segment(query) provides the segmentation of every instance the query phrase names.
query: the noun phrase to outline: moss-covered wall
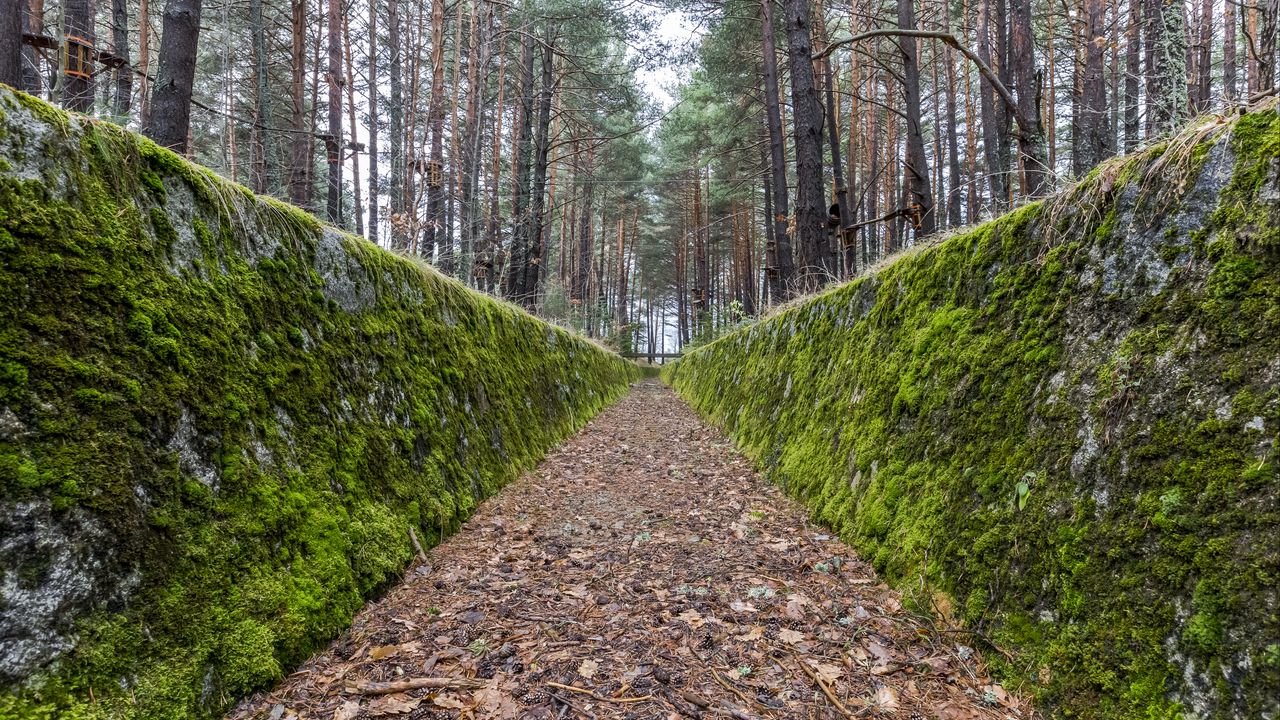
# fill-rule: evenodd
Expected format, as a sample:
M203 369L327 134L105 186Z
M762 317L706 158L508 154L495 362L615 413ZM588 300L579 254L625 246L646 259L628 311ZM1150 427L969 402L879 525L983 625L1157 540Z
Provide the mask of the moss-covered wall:
M921 609L951 617L1016 653L1014 662L989 652L1013 688L1038 696L1041 707L1060 718L1280 718L1280 483L1276 448L1280 424L1280 119L1273 106L1232 121L1210 120L1165 145L1100 167L1074 189L953 237L693 352L664 375L695 408L724 427L773 477L865 555Z
M0 718L177 718L213 715L238 695L271 681L345 626L366 596L398 575L410 558L409 527L430 544L457 527L473 508L622 392L637 372L633 364L420 266L320 224L296 209L260 198L112 125L73 117L0 86L0 688Z

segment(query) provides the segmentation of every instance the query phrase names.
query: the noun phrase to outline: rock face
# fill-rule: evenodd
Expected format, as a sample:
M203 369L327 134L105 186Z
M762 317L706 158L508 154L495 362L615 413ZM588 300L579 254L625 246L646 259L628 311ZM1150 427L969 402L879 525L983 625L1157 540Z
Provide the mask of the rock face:
M871 274L693 351L667 372L667 380L702 413L718 422L782 484L903 588L919 608L983 631L1017 659L987 653L1007 677L1058 716L1093 718L1280 718L1280 484L1276 442L1280 427L1280 117L1272 104L1230 122L1213 119L1156 148L1104 164L1069 191L921 250Z
M632 364L513 308L471 291L425 267L320 224L295 208L261 198L112 125L76 118L0 86L0 688L0 718L211 716L238 695L269 682L342 629L367 595L394 579L410 559L409 527L430 543L455 529L474 507L623 391L636 372Z

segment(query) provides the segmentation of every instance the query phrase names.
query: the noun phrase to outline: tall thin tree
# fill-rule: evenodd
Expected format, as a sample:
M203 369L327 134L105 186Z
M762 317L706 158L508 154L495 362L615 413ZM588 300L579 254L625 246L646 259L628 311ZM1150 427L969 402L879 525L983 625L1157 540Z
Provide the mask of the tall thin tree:
M788 40L788 55L793 106L793 134L795 150L796 184L795 238L798 249L797 257L798 265L797 283L802 291L811 292L821 287L832 274L831 260L826 233L827 206L824 197L822 138L822 114L818 101L813 71L810 8L808 0L785 0L784 9Z
M144 133L161 145L186 154L190 127L190 112L196 64L202 0L166 0L156 81L152 93L150 122L144 129Z
M311 204L310 169L311 160L310 147L311 134L306 112L306 50L307 0L291 0L290 90L292 135L288 168L289 199L292 203L307 210Z
M342 0L328 0L327 13L327 84L328 94L326 112L328 123L328 130L324 139L328 166L328 175L326 205L326 216L331 223L341 225L343 220L341 211L343 130L342 117L342 97L345 80L342 59Z
M112 52L121 64L114 69L115 79L112 103L112 112L118 122L124 123L128 121L131 107L133 82L133 69L130 63L129 25L128 4L126 0L112 0Z
M906 159L904 192L905 208L913 222L916 232L921 236L931 235L937 226L927 158L925 154L921 114L921 96L917 41L912 37L903 36L898 38L903 67L903 86L905 101L903 112L906 122ZM914 0L897 0L897 17L899 28L907 30L916 30Z
M27 9L26 0L0 0L0 38L6 38L6 42L0 43L0 82L16 88L23 85L23 44L18 41L22 36L25 24L24 19Z
M777 56L774 33L773 0L761 0L764 90L766 119L769 137L771 177L768 181L772 208L767 255L770 275L769 288L772 302L780 303L789 297L793 273L791 239L787 229L789 215L783 131L779 98Z

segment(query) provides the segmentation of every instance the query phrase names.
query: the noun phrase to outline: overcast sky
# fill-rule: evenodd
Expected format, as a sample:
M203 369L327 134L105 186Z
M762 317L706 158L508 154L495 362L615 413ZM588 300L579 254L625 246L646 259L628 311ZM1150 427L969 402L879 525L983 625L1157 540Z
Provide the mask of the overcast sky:
M655 99L665 111L674 104L672 93L681 80L687 77L689 67L678 67L671 62L653 70L641 70L638 74L638 79L649 95ZM684 12L676 11L659 11L649 8L648 12L661 15L657 30L658 37L676 46L683 46L702 33Z

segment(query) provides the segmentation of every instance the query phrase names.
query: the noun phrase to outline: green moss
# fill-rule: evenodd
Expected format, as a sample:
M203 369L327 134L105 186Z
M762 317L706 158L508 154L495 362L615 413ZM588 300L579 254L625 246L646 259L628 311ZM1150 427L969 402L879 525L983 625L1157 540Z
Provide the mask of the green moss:
M269 683L345 627L366 597L396 579L411 557L408 528L434 543L458 527L476 507L624 390L636 368L588 343L354 237L340 236L338 279L319 255L322 228L314 218L280 203L264 201L111 124L73 121L41 103L0 90L0 108L63 120L41 156L9 158L16 166L53 162L68 175L66 193L0 173L0 400L31 433L0 441L0 489L6 502L47 503L54 513L88 513L114 538L102 560L120 576L139 571L127 602L78 608L77 647L29 682L0 694L0 718L190 718L216 715L239 695ZM195 238L198 268L178 269L183 238ZM196 200L177 213L172 205L185 187ZM23 568L33 580L43 570L32 564Z
M1269 659L1268 638L1280 637L1276 580L1280 575L1280 485L1275 450L1280 405L1273 374L1280 351L1280 207L1256 200L1280 156L1280 116L1269 112L1245 116L1225 140L1237 165L1214 210L1185 233L1166 224L1195 182L1182 182L1177 193L1142 197L1160 187L1143 176L1170 147L1188 147L1185 157L1164 159L1193 180L1214 155L1212 142L1165 145L1121 161L1059 197L1031 205L693 351L663 375L700 412L723 425L772 478L811 507L815 519L836 530L922 608L935 592L950 595L961 619L1016 653L1014 662L989 654L996 671L1061 716L1092 718L1176 718L1193 692L1183 684L1189 673L1216 698L1208 717L1256 717L1279 711L1280 673ZM1123 264L1135 232L1157 236L1152 249L1174 268L1159 291ZM1152 228L1125 228L1136 202L1161 209ZM1133 183L1140 192L1114 191Z

